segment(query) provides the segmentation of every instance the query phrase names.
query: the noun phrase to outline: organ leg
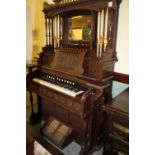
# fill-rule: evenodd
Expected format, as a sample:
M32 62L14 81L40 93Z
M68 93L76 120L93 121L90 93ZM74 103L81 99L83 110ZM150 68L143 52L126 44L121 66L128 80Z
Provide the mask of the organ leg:
M41 110L41 97L39 96L37 96L37 102L38 106L38 110L37 114L38 112L38 116L39 118L37 119L41 120L42 111Z
M89 135L88 131L89 133L88 126L89 122L88 124L89 120L89 117L87 120L86 118L84 122L85 124L86 129L85 132L85 137L83 143L81 147L81 151L80 151L79 155L83 155L86 154L89 148L88 149L89 145Z
M34 112L33 101L33 96L31 91L29 91L30 95L30 99L31 109L31 114L29 119L29 123L33 125L34 124L38 123L40 121L41 115L41 108L40 103L40 99L38 96L38 113L36 113Z
M30 125L31 124L35 124L32 122L34 122L35 112L34 114L33 102L33 98L31 90L30 92L29 90L30 98L31 110L31 114L29 120Z

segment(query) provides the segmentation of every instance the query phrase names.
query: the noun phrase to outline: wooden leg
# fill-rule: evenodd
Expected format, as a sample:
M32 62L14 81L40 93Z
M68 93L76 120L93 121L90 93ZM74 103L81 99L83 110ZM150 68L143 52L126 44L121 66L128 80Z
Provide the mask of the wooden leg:
M42 109L41 106L41 97L39 96L37 96L37 101L38 109L37 116L38 114L37 118L38 116L38 121L41 121L42 110L40 109Z
M86 128L85 133L85 137L83 143L81 147L81 151L80 151L79 155L87 155L90 150L89 151L90 147L90 137L89 133L90 135L89 131L90 132L88 128L89 123L89 119L91 118L87 118L86 120L85 118L85 130Z
M87 143L87 139L88 125L88 120L86 118L84 122L85 124L85 137L82 145L81 148L79 155L84 155L86 151Z
M37 96L37 100L38 108L38 113L40 113L41 115L42 111L41 108L42 110L41 105L41 97L39 96Z
M33 96L31 91L29 92L30 94L30 98L31 110L31 114L29 119L29 123L32 125L38 123L40 120L41 116L40 111L40 107L38 107L38 111L40 112L36 113L34 112L33 103Z
M31 91L29 91L30 95L30 100L31 110L31 114L29 119L29 123L32 124L33 124L35 116L33 105L33 96Z

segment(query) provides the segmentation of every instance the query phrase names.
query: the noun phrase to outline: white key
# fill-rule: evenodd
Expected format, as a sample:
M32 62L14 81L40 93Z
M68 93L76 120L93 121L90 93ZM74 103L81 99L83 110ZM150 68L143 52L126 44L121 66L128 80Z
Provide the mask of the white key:
M77 95L82 93L85 91L80 90L82 91L74 92L65 88L59 86L55 84L50 83L44 80L38 78L34 78L33 81L34 82L35 82L44 86L49 87L47 88L52 88L52 89L60 92L67 95L75 98Z

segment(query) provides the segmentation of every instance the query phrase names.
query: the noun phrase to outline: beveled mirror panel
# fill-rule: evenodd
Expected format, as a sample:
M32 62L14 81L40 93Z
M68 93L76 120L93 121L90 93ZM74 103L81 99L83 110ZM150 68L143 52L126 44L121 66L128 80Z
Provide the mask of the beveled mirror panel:
M90 41L92 37L92 30L91 26L92 20L92 16L88 15L85 15L81 16L75 16L70 18L69 21L69 40L74 40L78 41L79 40L86 41Z

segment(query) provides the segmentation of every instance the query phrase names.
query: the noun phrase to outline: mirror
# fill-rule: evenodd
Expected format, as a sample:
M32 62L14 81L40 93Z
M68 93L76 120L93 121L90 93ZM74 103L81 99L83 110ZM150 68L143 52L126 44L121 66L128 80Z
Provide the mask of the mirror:
M88 15L84 15L86 16L75 16L70 18L69 21L70 28L69 29L69 40L75 40L90 41L92 37L92 30L91 26L92 20L92 16Z

